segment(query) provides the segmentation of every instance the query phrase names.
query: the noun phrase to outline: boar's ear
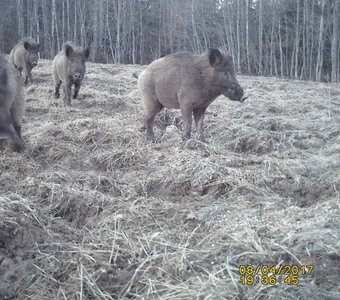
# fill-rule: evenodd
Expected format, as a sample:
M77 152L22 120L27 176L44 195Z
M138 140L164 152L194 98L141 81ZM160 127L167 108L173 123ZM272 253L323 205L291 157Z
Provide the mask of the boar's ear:
M68 57L72 54L73 50L73 49L69 44L65 43L64 46L64 50L67 57Z
M29 42L28 41L24 41L24 43L23 44L25 49L28 50L30 47L31 46Z
M218 66L223 60L221 52L218 49L214 48L209 48L208 57L209 57L209 61L211 66L214 67Z
M85 59L87 60L89 56L90 52L90 48L88 46L83 52Z
M0 68L0 83L6 85L7 83L7 74L6 69L2 68Z

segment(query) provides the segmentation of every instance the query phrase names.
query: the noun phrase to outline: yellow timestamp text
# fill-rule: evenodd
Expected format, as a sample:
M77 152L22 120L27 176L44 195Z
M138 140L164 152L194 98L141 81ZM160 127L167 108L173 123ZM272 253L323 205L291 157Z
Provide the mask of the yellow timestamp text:
M290 285L299 285L299 276L306 275L311 275L314 269L314 265L303 265L299 266L295 265L281 265L277 266L261 265L257 266L247 265L240 265L239 268L240 280L242 285L252 285L256 284L269 285L275 285L279 283L284 283Z

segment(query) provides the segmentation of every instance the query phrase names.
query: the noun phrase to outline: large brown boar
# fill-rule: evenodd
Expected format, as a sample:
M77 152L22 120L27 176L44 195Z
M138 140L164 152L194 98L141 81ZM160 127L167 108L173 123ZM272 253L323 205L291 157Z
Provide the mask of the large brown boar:
M23 151L23 144L21 136L21 131L22 119L24 114L25 106L23 95L22 83L19 79L14 68L3 55L0 54L0 140L11 138L14 144L14 150L18 152Z
M89 56L90 51L89 48L82 49L74 46L72 42L68 42L64 44L64 49L57 54L53 61L52 70L55 87L55 98L59 98L60 96L59 90L62 82L64 85L64 106L71 106L71 88L74 84L74 89L73 100L77 97L86 69L85 63Z
M154 141L154 133L152 127L153 120L156 114L161 111L163 107L170 108L181 109L184 125L183 138L190 139L193 113L197 132L197 138L202 141L205 141L203 133L203 121L205 112L207 108L218 96L222 94L232 100L243 102L247 97L236 79L231 56L226 52L222 50L211 48L208 52L197 56L187 52L181 52L169 55L154 61L141 73L138 79L138 86L145 111L144 122L148 139Z
M24 73L25 81L24 79L25 85L28 81L32 82L32 74L31 72L33 68L37 66L38 60L38 51L40 46L35 40L31 39L24 39L24 40L15 45L11 51L9 60L12 65L16 68L22 77L22 70Z

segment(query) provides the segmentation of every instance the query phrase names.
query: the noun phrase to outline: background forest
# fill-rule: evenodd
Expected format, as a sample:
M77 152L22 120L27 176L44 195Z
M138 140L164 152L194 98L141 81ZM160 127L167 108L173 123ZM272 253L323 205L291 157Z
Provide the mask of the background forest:
M41 57L51 59L59 50L64 42L70 40L83 46L91 43L91 61L103 63L148 64L154 59L176 51L188 50L197 53L204 51L209 47L223 47L231 52L237 70L243 74L258 75L287 76L295 79L340 82L339 66L340 54L339 39L340 0L158 0L24 0L8 1L0 0L0 51L8 53L20 37L31 36L41 43Z

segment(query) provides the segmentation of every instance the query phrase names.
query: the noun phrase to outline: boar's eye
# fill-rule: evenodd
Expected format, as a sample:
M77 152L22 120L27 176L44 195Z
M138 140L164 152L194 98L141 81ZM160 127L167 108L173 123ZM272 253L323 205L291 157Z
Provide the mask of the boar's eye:
M226 78L227 80L229 76L229 71L224 71L223 73Z

